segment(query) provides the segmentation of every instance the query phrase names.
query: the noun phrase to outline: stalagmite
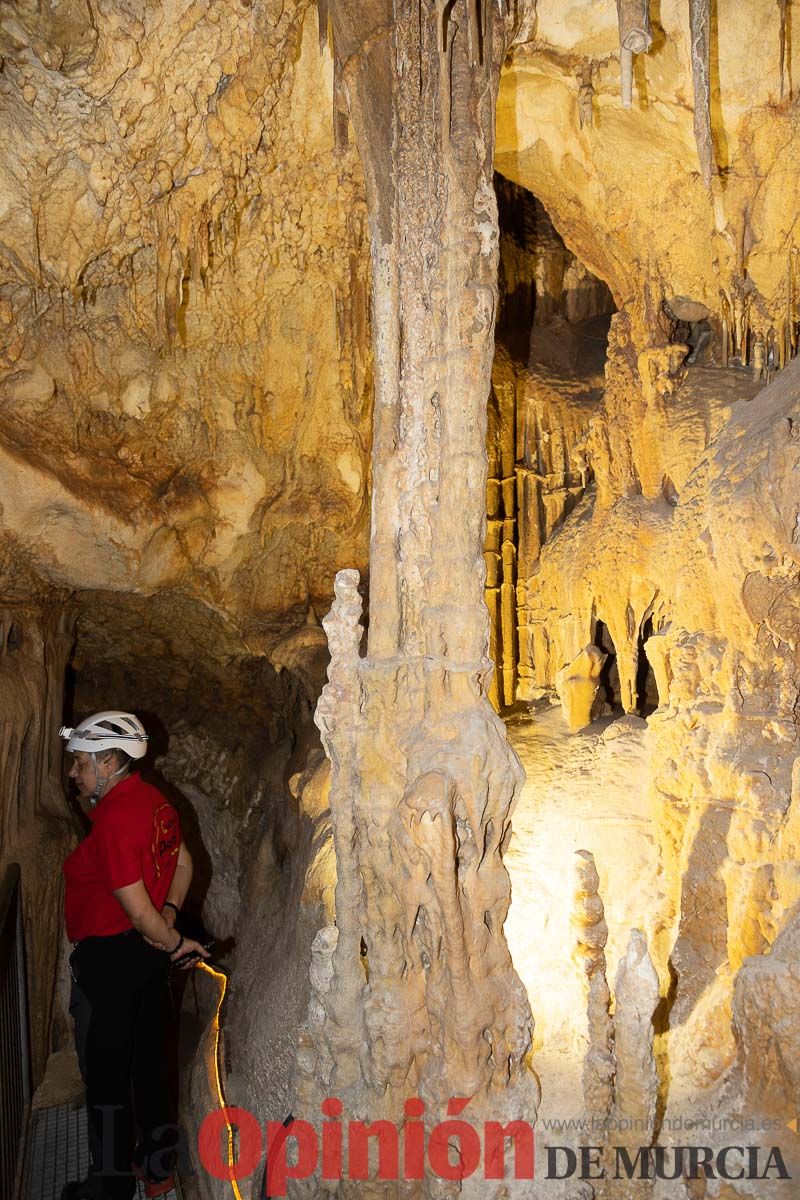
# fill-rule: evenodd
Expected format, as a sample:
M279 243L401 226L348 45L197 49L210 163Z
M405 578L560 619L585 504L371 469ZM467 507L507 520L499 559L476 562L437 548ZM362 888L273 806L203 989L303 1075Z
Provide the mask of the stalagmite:
M321 51L327 49L328 37L328 14L329 0L317 0L319 45Z
M502 671L503 691L503 700L506 705L514 704L516 688L517 652L516 567L516 548L512 539L508 538L503 541L502 555L503 580L501 590Z
M355 572L338 573L337 601L325 625L332 646L329 678L316 715L332 765L330 804L337 854L336 920L339 932L327 1020L314 1036L319 1062L335 1061L335 1079L321 1072L298 1083L304 1108L336 1090L348 1111L400 1120L404 1098L417 1093L436 1115L452 1096L471 1096L470 1120L512 1104L515 1116L533 1117L537 1091L524 1063L532 1035L530 1011L502 934L509 896L501 849L522 772L487 698L491 669L483 591L482 537L486 475L486 415L496 303L497 219L491 175L495 92L508 32L492 5L480 30L467 0L458 0L450 9L448 58L441 56L438 17L432 5L403 7L388 25L382 3L353 6L341 0L330 7L336 54L348 67L350 114L365 172L372 230L376 381L370 569L370 621L367 657L358 657L360 603ZM370 960L368 983L359 958L362 938ZM481 67L472 62L479 34Z
M703 181L706 187L710 187L712 176L716 171L712 133L710 61L711 13L709 0L689 0L691 52L694 92L694 130Z
M467 1126L537 1115L529 1058L544 1088L534 1193L547 1194L544 1122L591 1113L611 1142L608 988L632 926L646 930L664 1001L656 1031L666 1133L691 1096L705 1116L739 1096L794 1119L799 1076L798 932L780 941L800 896L797 794L790 787L800 711L800 405L797 159L800 107L792 102L798 5L785 0L703 3L690 3L532 0L253 0L168 4L26 0L0 6L0 259L0 854L23 858L37 1070L52 1039L47 1024L60 923L60 859L72 834L53 726L100 707L143 707L170 734L162 769L195 810L208 928L237 945L222 1023L231 1099L266 1122L292 1112L321 1126L321 1098L340 1097L344 1119L386 1120L403 1139L405 1102L419 1096L430 1134L454 1098L468 1099ZM649 1136L653 989L632 1016L634 977L619 984L620 1112L645 1110L633 1148ZM346 1200L521 1197L513 1181L316 1180L306 1193ZM182 1114L189 1140L218 1100L205 1083ZM530 771L527 789L488 698L494 698ZM596 854L604 890L581 854L576 898L571 869L577 845ZM205 1172L193 1184L204 1200L232 1190ZM603 721L569 739L556 688L573 728L603 707ZM608 1180L594 1200L631 1200L631 1188ZM724 372L700 349L710 329L720 340ZM553 1180L552 1195L576 1200L581 1183ZM75 605L77 642L53 618ZM620 46L627 112L620 110L615 74Z
M607 981L605 948L608 936L602 899L599 894L599 877L592 853L580 849L575 856L576 889L573 920L577 941L577 957L582 970L587 1007L589 1049L585 1054L582 1079L586 1117L593 1122L593 1130L604 1125L610 1114L613 1097L614 1060L611 1051L613 1029L609 1013L610 993Z
M604 664L608 656L595 645L588 644L575 659L556 674L556 685L564 717L571 733L577 732L588 726L597 715L597 702L600 685L600 675Z
M629 109L632 105L633 65L633 54L647 53L652 43L652 35L650 21L648 0L617 0L620 37L620 56L622 80L622 106Z
M653 1048L654 1044L653 1017L659 1001L659 980L648 951L646 937L638 930L632 930L626 954L620 962L615 983L614 1042L615 1076L615 1099L613 1118L618 1129L631 1131L627 1139L637 1146L647 1146L651 1144L655 1124L658 1078Z
M753 346L752 353L752 363L753 377L757 381L767 378L767 353L766 344L763 335L759 332L756 336Z

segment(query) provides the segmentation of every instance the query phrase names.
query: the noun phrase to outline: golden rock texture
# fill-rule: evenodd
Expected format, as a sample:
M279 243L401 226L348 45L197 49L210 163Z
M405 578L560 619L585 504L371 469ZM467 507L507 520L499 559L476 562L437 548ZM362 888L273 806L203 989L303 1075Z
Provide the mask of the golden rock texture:
M323 1097L340 1096L347 1115L401 1122L405 1098L421 1096L433 1125L453 1097L470 1097L469 1120L533 1118L540 1111L530 1003L504 939L511 892L503 854L517 855L520 912L547 908L524 965L529 988L543 944L558 941L556 1004L579 993L578 1021L569 1004L544 1016L543 1083L561 1102L552 1059L579 1043L585 1114L604 1123L638 1121L632 1147L663 1135L658 1121L685 1101L794 1119L800 1107L797 947L800 894L800 772L797 768L800 462L800 123L794 92L800 61L790 5L773 0L709 1L397 0L174 0L21 0L0 7L0 862L22 860L28 901L36 1072L46 1054L59 927L58 865L72 837L55 739L63 703L79 712L114 705L144 713L166 783L178 790L208 922L230 949L235 981L225 1014L229 1098L272 1120L292 1112L318 1122ZM509 847L523 775L496 708L533 704L521 739L557 779L542 809L530 804ZM185 1111L202 1114L217 1101L202 1052L186 1073ZM595 825L600 846L582 850L577 891L561 867ZM560 742L542 702L560 695L571 736ZM373 1180L339 1187L342 1197L401 1194ZM215 994L204 992L198 1012L212 1042ZM458 1195L428 1179L403 1195ZM321 1196L319 1178L296 1184L296 1195ZM203 1197L222 1196L222 1184L201 1175ZM701 1195L694 1183L676 1182L672 1197ZM474 1196L510 1195L473 1180Z
M617 681L615 698L625 711L649 713L650 804L666 877L667 901L651 950L669 1012L668 1069L697 1091L745 1072L750 1097L769 1091L773 1074L755 1049L767 1023L765 998L786 969L767 951L798 900L791 769L796 753L798 561L795 530L800 501L796 487L797 345L796 204L799 131L794 107L782 96L777 7L759 2L748 8L748 37L736 15L721 7L713 26L710 92L713 162L694 116L689 5L661 3L650 50L635 60L633 108L624 112L619 99L618 26L614 9L538 3L535 37L515 51L500 84L497 169L537 195L569 249L609 284L619 311L611 320L603 399L589 415L579 444L584 472L571 512L519 569L519 695L554 695L560 673L591 643L610 656ZM788 1114L799 1097L783 1074L770 1104ZM519 506L520 548L527 528L541 526L541 507ZM704 35L699 4L691 5L695 52ZM736 983L736 1037L730 1027L736 972L746 963ZM591 123L586 112L586 78L591 80Z
M33 1039L37 1080L46 1056L60 924L60 864L75 833L62 789L58 726L72 715L113 706L143 713L162 773L176 786L209 926L224 941L237 928L241 881L252 867L246 841L258 832L266 859L290 855L290 822L276 832L275 806L284 802L284 769L303 770L312 707L325 677L325 639L315 614L329 603L335 571L345 562L365 565L371 393L368 236L362 174L355 153L334 141L331 55L319 53L316 16L305 4L25 1L0 8L0 97L0 600L6 629L22 630L22 649L9 658L0 706L5 727L2 861L21 860L30 931ZM25 781L16 793L21 754ZM50 778L36 765L48 758Z
M82 606L82 632L89 657L126 658L127 632L144 618L140 597L160 596L161 604L146 607L150 632L168 642L167 657L190 662L199 647L210 658L263 650L288 630L303 625L309 604L326 602L341 558L364 562L370 372L366 220L360 171L353 152L334 150L330 113L331 59L319 54L315 21L302 5L61 3L25 2L0 21L4 123L0 225L0 479L5 533L20 539L43 577L94 597Z
M627 112L620 103L619 26L614 4L595 6L537 0L534 37L516 49L502 79L498 107L496 166L502 174L527 188L541 200L570 249L611 288L618 306L633 307L634 340L643 347L655 337L662 299L690 298L727 323L732 341L740 349L746 330L796 345L797 262L791 248L798 242L797 209L785 199L795 191L799 135L792 105L783 96L786 76L797 77L800 47L794 45L781 73L779 14L771 0L754 0L743 23L738 7L722 4L715 23L710 80L715 170L708 189L703 181L694 128L690 20L688 0L662 0L653 27L653 42L648 54L637 54L633 107ZM592 66L593 124L580 127L578 68Z

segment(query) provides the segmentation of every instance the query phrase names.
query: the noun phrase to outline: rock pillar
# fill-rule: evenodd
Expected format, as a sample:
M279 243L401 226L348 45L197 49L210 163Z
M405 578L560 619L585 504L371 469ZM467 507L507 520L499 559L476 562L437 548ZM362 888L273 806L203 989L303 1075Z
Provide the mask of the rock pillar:
M524 1061L530 1048L531 1020L527 997L512 965L503 932L511 892L502 856L522 771L487 697L491 677L484 586L486 426L497 290L498 231L492 169L497 77L509 32L495 4L373 3L338 0L331 8L336 54L366 178L371 227L376 385L373 459L369 635L366 657L359 657L361 603L356 572L339 573L333 610L325 622L333 661L316 716L332 766L331 809L337 859L336 924L329 985L318 998L325 1015L303 1041L299 1105L312 1117L323 1094L342 1099L347 1116L402 1124L405 1099L419 1096L429 1125L442 1118L451 1097L471 1098L463 1117L480 1130L485 1117L535 1119L535 1086ZM359 1197L401 1194L399 1185L377 1182L350 1184ZM442 1184L430 1178L402 1186L402 1195L429 1195ZM480 1183L487 1197L503 1184Z

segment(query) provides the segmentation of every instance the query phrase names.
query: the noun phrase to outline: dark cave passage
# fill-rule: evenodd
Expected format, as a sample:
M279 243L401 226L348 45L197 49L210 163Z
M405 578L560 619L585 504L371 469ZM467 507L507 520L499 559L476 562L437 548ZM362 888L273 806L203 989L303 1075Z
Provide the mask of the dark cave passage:
M652 614L645 619L640 629L637 646L636 703L636 710L639 715L645 718L658 708L660 703L656 679L645 650L645 645L654 632Z
M518 586L536 572L540 553L592 484L592 469L583 447L589 423L602 398L610 321L615 309L610 290L567 249L541 202L523 187L495 174L500 234L499 299L492 387L489 403L487 444L489 463L487 539L484 554L487 569L486 598L490 613L491 651L496 667L493 701L500 708L507 708L530 693L524 678L536 674L533 647L524 629L518 628Z

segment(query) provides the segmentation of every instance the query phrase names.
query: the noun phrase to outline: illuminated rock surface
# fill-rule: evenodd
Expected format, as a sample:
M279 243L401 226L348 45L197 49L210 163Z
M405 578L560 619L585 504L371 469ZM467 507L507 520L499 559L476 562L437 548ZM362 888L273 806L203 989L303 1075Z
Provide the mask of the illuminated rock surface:
M475 1094L472 1118L535 1114L538 1073L541 1122L639 1108L665 1144L680 1135L667 1122L688 1112L795 1119L800 1108L795 937L800 886L797 759L800 463L800 206L799 42L792 3L687 0L393 5L370 2L25 0L0 6L0 860L24 864L37 1075L49 1048L69 1040L62 990L48 990L59 956L59 862L77 833L59 787L59 720L109 705L143 712L161 773L177 791L198 867L195 896L235 971L224 1017L230 1098L269 1118L318 1113L324 1090L341 1089L347 1112L400 1119L404 1096L420 1092L438 1119L449 1094ZM630 1105L620 1098L611 1029L618 967L634 929L642 930L659 984L651 1068L647 1005L624 1055L641 1066ZM216 1103L200 1053L186 1074L188 1113ZM603 903L605 965L575 948ZM588 871L575 900L574 852L593 854L598 882ZM199 1024L211 1022L215 993L200 979ZM674 1181L653 1196L695 1200L696 1186ZM527 783L490 705L504 709ZM707 1194L730 1199L746 1186L715 1181ZM785 1195L774 1182L747 1186L759 1200ZM204 1178L199 1194L219 1199L226 1185ZM574 735L555 706L559 687ZM477 1178L462 1193L488 1194Z

